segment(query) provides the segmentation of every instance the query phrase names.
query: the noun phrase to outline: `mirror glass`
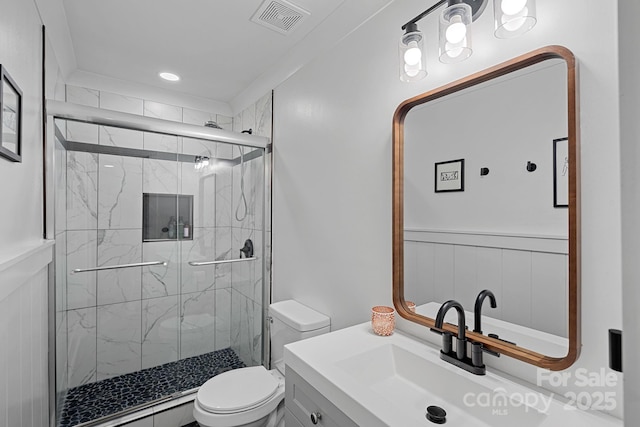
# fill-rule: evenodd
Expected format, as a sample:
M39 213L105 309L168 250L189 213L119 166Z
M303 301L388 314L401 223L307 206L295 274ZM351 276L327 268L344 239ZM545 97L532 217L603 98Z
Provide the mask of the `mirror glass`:
M13 153L18 153L18 145L19 129L18 124L19 100L17 92L5 81L3 81L2 100L2 146Z
M467 311L467 327L474 330L474 303L479 292L487 288L496 296L497 308L491 308L489 297L484 302L481 328L484 335L498 334L501 339L552 357L567 356L569 327L569 266L568 151L567 64L564 59L551 58L411 108L404 120L404 213L404 299L418 304L417 313L433 319L442 303L452 298L460 302ZM458 323L452 309L446 321ZM528 334L538 338L528 341Z

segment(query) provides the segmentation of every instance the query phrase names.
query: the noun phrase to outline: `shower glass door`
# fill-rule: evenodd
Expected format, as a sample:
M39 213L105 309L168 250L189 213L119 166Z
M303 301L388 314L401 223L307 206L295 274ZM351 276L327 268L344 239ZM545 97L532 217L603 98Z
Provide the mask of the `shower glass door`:
M221 371L263 363L264 231L265 149L160 134L56 120L56 299L58 422L58 426L85 425L190 392Z

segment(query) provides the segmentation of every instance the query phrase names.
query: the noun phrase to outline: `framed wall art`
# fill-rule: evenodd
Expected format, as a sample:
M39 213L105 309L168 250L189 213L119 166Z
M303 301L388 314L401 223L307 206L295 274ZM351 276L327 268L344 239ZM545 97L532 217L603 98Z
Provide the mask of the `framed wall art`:
M8 73L5 67L0 64L0 77L1 81L0 88L0 155L14 162L21 162L22 134L21 130L22 126L22 92L18 86Z
M464 191L464 159L460 159L436 163L435 164L435 193L446 192Z
M568 138L561 138L553 140L553 203L554 207L568 207L569 173L568 150Z

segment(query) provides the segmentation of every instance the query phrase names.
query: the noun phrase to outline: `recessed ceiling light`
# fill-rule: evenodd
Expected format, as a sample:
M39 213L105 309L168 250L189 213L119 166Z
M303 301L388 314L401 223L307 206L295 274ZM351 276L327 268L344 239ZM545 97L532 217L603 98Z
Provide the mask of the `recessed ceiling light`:
M162 78L166 80L174 82L180 80L180 78L178 75L168 72L162 72L158 75Z

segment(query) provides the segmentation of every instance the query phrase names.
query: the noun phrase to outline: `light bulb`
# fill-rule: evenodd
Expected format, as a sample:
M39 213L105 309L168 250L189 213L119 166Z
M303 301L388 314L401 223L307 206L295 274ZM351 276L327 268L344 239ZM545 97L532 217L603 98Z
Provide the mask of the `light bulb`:
M507 31L511 32L515 32L523 26L527 20L528 9L525 7L521 12L521 16L515 17L510 17L506 15L503 15L501 20L504 27Z
M412 41L408 43L409 49L406 50L404 54L404 60L405 64L410 65L415 65L419 63L421 59L422 53L416 41Z
M420 64L408 65L410 64L405 64L404 69L405 72L408 77L413 77L417 76L420 71Z
M445 35L448 42L452 44L457 44L463 41L466 36L467 28L459 15L455 15L451 18L450 25L446 29Z
M527 3L527 0L502 0L501 7L502 12L507 15L515 15L520 13L525 7Z
M446 46L446 53L449 57L454 58L456 58L461 55L465 48L461 47L455 47L449 43L447 43Z

